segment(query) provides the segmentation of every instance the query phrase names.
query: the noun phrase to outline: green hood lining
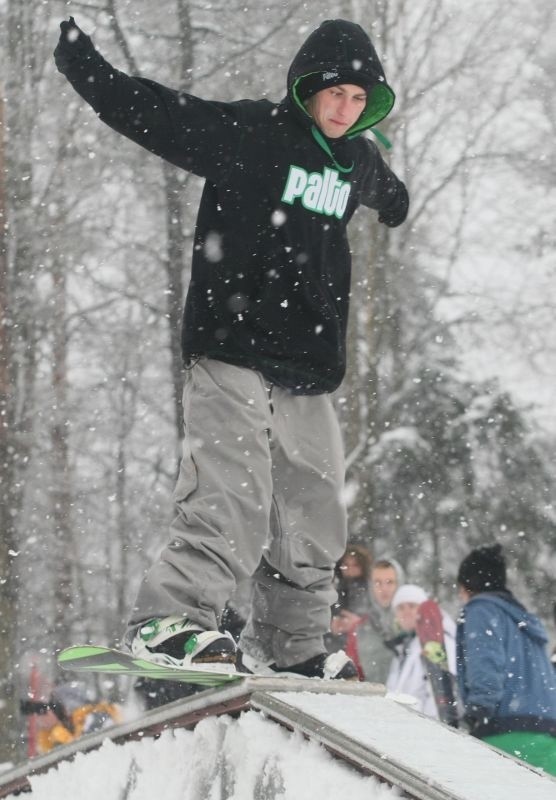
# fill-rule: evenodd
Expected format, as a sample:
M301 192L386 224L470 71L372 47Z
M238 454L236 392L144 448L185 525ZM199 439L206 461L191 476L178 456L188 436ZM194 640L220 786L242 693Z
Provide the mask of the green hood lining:
M387 84L377 83L367 95L367 101L365 109L357 121L349 130L346 135L351 138L369 128L384 146L390 149L391 145L387 138L381 133L372 129L372 126L384 119L393 108L395 100L395 94ZM291 88L293 98L298 107L310 117L309 113L298 95L297 90L300 82L305 78L314 73L306 73L295 80Z

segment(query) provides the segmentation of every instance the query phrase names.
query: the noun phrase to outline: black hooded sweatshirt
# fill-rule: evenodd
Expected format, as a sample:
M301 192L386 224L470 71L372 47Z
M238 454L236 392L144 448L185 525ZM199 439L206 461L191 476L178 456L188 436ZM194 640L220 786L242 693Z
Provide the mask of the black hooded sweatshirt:
M184 361L203 355L260 371L266 379L299 394L317 394L336 390L345 373L345 343L349 304L351 261L345 226L360 203L379 212L379 220L392 227L404 222L408 207L407 190L383 161L375 144L359 134L387 115L395 100L370 39L359 25L342 20L328 20L311 34L289 67L287 97L277 104L268 100L227 102L207 101L142 78L130 77L113 68L95 49L90 39L81 32L76 40L62 33L55 55L58 68L106 124L162 158L205 179L196 226L190 283L185 306L182 336ZM354 126L340 139L329 139L318 130L298 97L303 80L334 79L335 71L344 82L366 87L367 107Z

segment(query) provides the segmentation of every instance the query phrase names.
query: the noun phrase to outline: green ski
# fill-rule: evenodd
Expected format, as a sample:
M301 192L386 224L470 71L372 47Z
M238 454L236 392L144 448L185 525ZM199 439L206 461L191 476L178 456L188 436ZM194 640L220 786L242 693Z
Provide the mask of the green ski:
M76 645L68 648L60 652L57 658L58 663L63 669L74 672L86 672L125 675L136 677L142 677L155 680L166 680L211 687L215 687L240 680L245 677L253 677L245 674L221 671L211 665L210 669L204 668L182 668L158 664L136 657L129 653L106 647L91 645Z

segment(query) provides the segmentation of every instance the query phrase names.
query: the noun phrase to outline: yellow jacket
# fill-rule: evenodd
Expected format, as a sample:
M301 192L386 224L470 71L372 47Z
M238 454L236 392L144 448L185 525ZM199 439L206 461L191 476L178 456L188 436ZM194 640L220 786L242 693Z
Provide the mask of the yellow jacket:
M117 706L104 701L96 704L88 704L75 709L70 715L71 726L67 726L58 720L51 728L38 729L37 734L37 750L42 754L47 752L59 745L68 744L88 732L87 727L91 714L103 714L110 718L114 724L120 721L120 713Z

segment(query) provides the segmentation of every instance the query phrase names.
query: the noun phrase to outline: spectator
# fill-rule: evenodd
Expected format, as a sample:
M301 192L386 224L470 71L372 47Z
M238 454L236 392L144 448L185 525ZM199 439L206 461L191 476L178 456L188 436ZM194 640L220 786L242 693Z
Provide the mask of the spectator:
M400 564L394 559L387 556L376 561L373 567L371 575L371 587L373 599L382 610L388 612L391 619L390 611L393 598L398 588L404 581L404 574Z
M398 586L403 580L403 571L398 562L390 558L381 558L373 563L371 568L369 590L365 612L357 614L345 609L332 622L332 632L345 634L345 650L356 665L361 679L373 682L385 683L393 654L386 643L394 634L393 616L390 607L393 596Z
M349 631L360 622L368 612L370 600L370 574L373 560L371 552L362 545L350 544L335 568L335 587L338 595L337 601L332 608L332 617L330 631L325 637L325 641L328 652L336 652L345 648Z
M37 749L39 753L43 754L60 745L68 744L83 735L100 731L120 721L120 713L117 706L106 701L95 702L85 688L75 683L58 685L52 690L48 702L38 702L30 700L21 701L21 712L25 714L38 714L42 718L38 733Z
M397 590L392 601L395 621L400 631L399 636L391 642L395 655L391 665L386 684L389 691L406 694L416 699L418 710L430 717L439 718L438 710L431 687L426 668L422 658L422 646L416 634L416 626L420 605L428 599L427 593L420 586L406 583ZM454 621L443 611L444 637L449 669L456 676L455 640L456 628Z
M457 660L458 682L468 728L473 735L556 776L556 678L547 653L547 635L539 619L527 610L512 594L506 586L506 565L501 545L495 544L475 549L461 563L457 579L460 597L464 605L458 624L457 637Z
M370 551L362 545L352 544L348 548L336 568L338 598L337 609L350 611L356 614L365 614L369 603L369 591L373 559Z

